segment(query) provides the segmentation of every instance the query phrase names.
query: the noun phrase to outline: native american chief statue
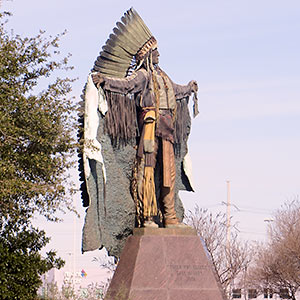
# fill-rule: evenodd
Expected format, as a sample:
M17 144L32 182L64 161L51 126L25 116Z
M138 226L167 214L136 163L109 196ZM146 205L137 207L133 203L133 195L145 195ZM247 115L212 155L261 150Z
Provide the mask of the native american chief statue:
M80 159L81 185L83 204L87 209L83 231L82 250L87 251L105 247L111 255L118 256L128 235L132 233L133 227L182 227L183 207L178 195L179 190L193 191L191 179L190 163L187 148L187 140L190 130L191 120L188 109L189 96L194 92L194 115L197 114L197 81L191 81L186 85L175 84L159 66L159 54L156 40L137 12L132 7L124 15L113 30L95 63L84 90L83 102L84 110L81 119L84 130L84 143L83 152Z

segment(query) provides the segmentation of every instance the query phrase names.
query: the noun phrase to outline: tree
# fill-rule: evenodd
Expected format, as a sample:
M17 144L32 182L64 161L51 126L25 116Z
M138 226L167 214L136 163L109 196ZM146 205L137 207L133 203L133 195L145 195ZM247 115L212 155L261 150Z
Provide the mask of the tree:
M74 134L76 121L74 112L76 108L73 100L68 96L71 91L71 85L74 80L67 77L62 78L57 76L72 69L69 65L69 55L62 58L59 49L59 42L62 35L47 38L42 30L36 37L22 37L7 30L9 13L0 13L0 204L0 260L2 264L0 282L0 299L33 299L40 283L39 275L54 267L62 266L62 261L57 259L54 252L48 253L46 258L42 258L38 252L48 243L49 239L45 237L45 233L31 226L32 217L37 213L53 221L58 220L55 214L58 210L73 210L71 197L72 193L72 185L68 178L68 172L75 162L74 153L76 146L76 140Z
M238 239L238 232L235 227L232 228L229 241L227 238L226 215L220 212L214 215L206 209L202 209L196 206L194 212L189 211L186 217L187 224L195 228L199 236L203 239L206 249L210 255L211 259L216 271L218 277L223 287L224 291L228 291L230 285L244 269L246 269L250 262L252 253L249 244Z
M34 228L27 224L22 226L18 224L14 224L12 228L11 224L2 229L0 240L0 267L1 271L0 276L0 299L34 299L37 290L41 283L40 276L41 275L54 267L59 268L65 263L60 258L56 258L55 252L51 251L47 253L47 257L43 258L39 252L49 241L44 232Z
M66 171L73 165L70 156L74 150L74 123L69 116L75 110L71 99L66 99L66 95L71 92L71 78L58 78L42 91L38 85L43 78L49 78L53 71L62 69L69 70L67 57L58 62L50 58L59 54L58 48L60 35L48 41L42 32L33 38L23 38L17 35L9 35L5 30L3 21L0 25L0 106L0 153L1 157L0 166L0 185L1 215L15 212L23 211L31 214L36 211L50 218L55 211L64 204L68 206L70 202L65 201L62 203L61 198L66 199L66 189L65 185Z
M254 266L249 270L248 281L262 291L264 288L268 288L277 293L286 291L291 299L296 300L295 294L299 290L300 284L300 206L298 198L293 201L288 201L275 213L273 221L269 228L269 240L267 244L261 245L256 257Z

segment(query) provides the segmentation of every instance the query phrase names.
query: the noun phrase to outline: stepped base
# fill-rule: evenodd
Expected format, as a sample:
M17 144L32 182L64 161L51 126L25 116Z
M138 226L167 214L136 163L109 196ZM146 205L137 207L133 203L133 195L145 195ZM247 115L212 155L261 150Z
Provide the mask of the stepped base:
M216 279L212 264L205 251L200 239L196 234L196 231L190 228L135 228L134 235L129 237L127 241L107 294L105 300L193 300L225 300L226 298L222 291L221 287Z

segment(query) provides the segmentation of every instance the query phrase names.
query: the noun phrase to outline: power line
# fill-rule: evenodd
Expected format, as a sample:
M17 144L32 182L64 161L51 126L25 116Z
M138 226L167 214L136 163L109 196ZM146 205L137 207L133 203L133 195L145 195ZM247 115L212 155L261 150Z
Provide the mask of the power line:
M248 206L240 207L236 205L231 203L231 207L232 205L236 210L232 212L249 212L255 214L270 214L274 211L268 209L260 208L250 207ZM223 205L227 205L227 203L223 202L220 203Z
M269 213L257 211L246 210L240 209L242 210L235 211L232 213L249 213L253 214L266 215L271 213Z
M266 234L266 233L254 231L247 231L241 230L240 233L251 234L256 234L265 236Z
M244 210L249 210L247 209L260 211L263 212L261 211L268 212L273 212L273 210L264 208L260 208L248 206L244 206L240 208L240 209Z
M240 212L244 213L261 214L265 215L267 214L271 214L275 211L273 210L264 208L260 208L248 206L241 206L243 207L238 206L231 202L230 205L231 207L235 208L235 210L231 210L231 214ZM227 208L227 204L225 201L221 201L223 202L216 203L209 205L201 205L201 208L206 209L207 209L224 206L224 204Z

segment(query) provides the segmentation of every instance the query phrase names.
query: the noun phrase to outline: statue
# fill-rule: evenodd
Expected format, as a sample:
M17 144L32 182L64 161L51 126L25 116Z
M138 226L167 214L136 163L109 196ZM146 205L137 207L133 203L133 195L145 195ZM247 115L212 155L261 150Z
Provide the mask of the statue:
M110 255L118 257L127 236L131 234L134 227L182 227L183 207L178 195L179 190L193 191L191 179L190 164L186 143L190 130L190 118L188 108L189 97L194 93L194 116L198 113L197 102L197 83L193 80L186 85L175 84L159 66L159 54L156 40L137 12L132 7L124 15L113 30L96 61L85 87L84 96L84 113L81 118L84 128L84 143L83 152L80 158L81 185L83 204L87 209L83 234L82 252L105 247Z

